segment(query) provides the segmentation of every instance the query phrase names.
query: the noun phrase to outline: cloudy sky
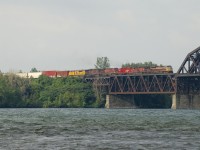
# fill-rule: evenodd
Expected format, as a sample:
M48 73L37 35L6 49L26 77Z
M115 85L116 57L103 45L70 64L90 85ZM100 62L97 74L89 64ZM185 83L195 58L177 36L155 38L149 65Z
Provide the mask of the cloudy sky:
M120 67L122 63L131 62L140 62L151 61L158 64L172 65L175 71L176 71L188 53L194 49L200 46L200 0L0 0L0 70L4 72L12 70L16 71L20 70L28 71L35 66L38 70L57 70L84 69L93 68L97 57L108 56L112 67Z

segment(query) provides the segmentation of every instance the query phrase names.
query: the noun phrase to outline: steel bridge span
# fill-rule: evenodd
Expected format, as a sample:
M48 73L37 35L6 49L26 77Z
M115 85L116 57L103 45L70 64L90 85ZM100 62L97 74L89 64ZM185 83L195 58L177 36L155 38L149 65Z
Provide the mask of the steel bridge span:
M84 79L88 82L92 82L94 87L101 91L102 88L107 90L107 94L115 99L119 95L125 95L148 94L171 94L173 103L171 107L175 109L180 108L200 108L200 46L187 55L180 67L177 73L173 74L165 74L167 73L159 74L142 74L122 75L118 75L104 76Z
M176 93L176 81L175 74L136 74L132 75L119 75L106 77L90 78L86 78L86 81L91 82L92 82L95 87L107 87L108 91L107 90L108 94L172 94Z

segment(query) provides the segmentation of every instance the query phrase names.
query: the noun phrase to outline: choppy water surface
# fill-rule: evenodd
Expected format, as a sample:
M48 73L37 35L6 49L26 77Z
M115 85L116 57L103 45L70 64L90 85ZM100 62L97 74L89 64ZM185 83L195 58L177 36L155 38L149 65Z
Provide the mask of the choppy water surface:
M163 110L119 109L110 110L104 109L0 109L0 149L200 149L200 111L196 110Z

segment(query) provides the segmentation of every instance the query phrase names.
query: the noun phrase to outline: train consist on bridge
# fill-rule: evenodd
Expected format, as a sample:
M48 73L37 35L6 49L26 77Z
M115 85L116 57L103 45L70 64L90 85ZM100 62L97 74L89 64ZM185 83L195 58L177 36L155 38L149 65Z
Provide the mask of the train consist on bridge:
M173 73L173 70L171 66L161 66L157 67L153 67L147 68L143 67L137 68L116 68L98 69L79 70L67 71L45 71L39 72L21 73L17 73L18 76L25 78L37 78L41 75L47 76L50 77L64 77L73 76L88 77L103 76L118 75L122 75L141 74L154 74Z

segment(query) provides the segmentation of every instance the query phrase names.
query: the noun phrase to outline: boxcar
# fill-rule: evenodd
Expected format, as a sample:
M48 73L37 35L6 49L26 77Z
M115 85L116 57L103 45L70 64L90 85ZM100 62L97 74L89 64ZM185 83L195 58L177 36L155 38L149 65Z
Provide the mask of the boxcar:
M104 70L102 69L89 69L84 71L86 71L86 76L96 76L103 75L104 74Z
M146 73L146 69L143 67L141 68L135 68L135 72L138 73Z
M28 78L39 78L40 75L41 77L42 73L43 72L32 72L28 73Z
M146 72L145 68L119 68L119 74L129 74L142 73Z
M134 71L133 70L132 68L119 68L118 70L119 74L128 74Z
M69 74L67 75L72 76L83 76L87 73L86 72L85 70L77 70L75 71L69 71Z
M111 75L114 74L112 75L118 74L118 68L106 68L104 71L105 75Z
M57 77L57 71L44 71L43 70L42 75L50 77Z
M57 71L57 77L67 77L69 73L69 71Z
M28 78L28 73L17 73L15 74L21 78Z

